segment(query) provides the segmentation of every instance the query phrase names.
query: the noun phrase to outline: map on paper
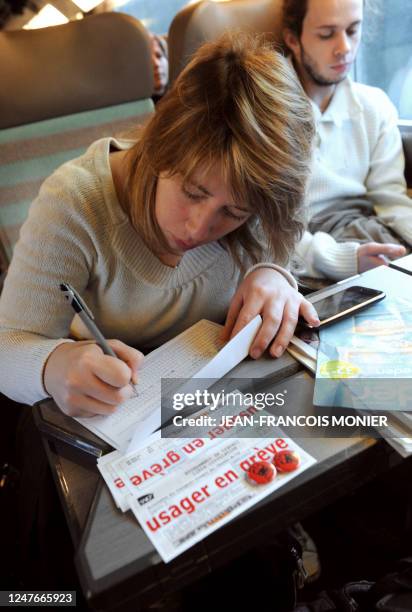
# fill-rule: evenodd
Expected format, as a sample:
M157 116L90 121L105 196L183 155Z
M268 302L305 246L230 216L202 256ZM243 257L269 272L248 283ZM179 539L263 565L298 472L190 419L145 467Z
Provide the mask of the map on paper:
M318 354L314 403L318 405L380 410L412 410L411 386L412 380L412 301L400 297L396 299L387 299L351 317L325 329L320 332L320 349Z

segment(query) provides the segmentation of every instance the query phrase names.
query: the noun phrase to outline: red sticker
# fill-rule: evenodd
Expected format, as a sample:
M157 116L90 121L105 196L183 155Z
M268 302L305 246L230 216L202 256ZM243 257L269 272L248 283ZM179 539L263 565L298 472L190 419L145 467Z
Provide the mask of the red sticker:
M266 484L272 481L276 474L276 470L274 465L270 463L265 461L261 461L253 464L249 469L247 473L247 478L251 484Z
M289 450L282 450L278 451L274 459L274 463L277 470L281 472L291 472L295 470L299 467L300 463L300 459L299 455L295 451Z

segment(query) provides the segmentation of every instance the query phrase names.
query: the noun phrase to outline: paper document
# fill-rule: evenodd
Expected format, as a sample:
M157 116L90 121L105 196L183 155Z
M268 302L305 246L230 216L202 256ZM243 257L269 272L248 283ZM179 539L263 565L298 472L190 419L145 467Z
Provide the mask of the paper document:
M238 333L232 340L227 343L211 361L193 376L193 378L202 379L219 379L237 365L241 361L247 357L251 345L262 323L261 316L256 316L253 320Z
M288 482L313 464L315 460L291 440L284 437L271 436L263 439L233 439L220 444L216 443L206 462L203 458L193 459L173 474L167 481L148 484L138 497L133 496L130 501L132 511L164 561L168 562L226 524ZM252 457L259 452L271 461L278 450L293 450L298 453L302 463L296 472L278 474L273 481L264 486L254 485L248 482L246 475Z
M298 361L304 365L307 369L313 373L317 372L316 371L316 360L308 356L306 352L297 347L290 344L287 348L287 350L292 357L293 357Z
M377 428L389 444L404 458L409 457L412 453L412 444L411 429L408 427L404 427L402 423L397 420L397 413L391 413L387 415L388 417L388 425L382 429Z
M222 355L213 360L222 348L222 344L219 339L223 326L210 321L202 320L146 356L142 367L139 372L138 397L134 397L123 404L112 415L87 418L80 417L76 419L84 426L118 450L127 451L133 439L132 447L161 426L161 378L188 379L200 374L202 378L208 377L217 379L223 376L244 359L261 323L261 317L258 315L234 338L223 347ZM210 369L204 368L212 360Z
M291 340L287 350L292 356L300 362L312 372L315 373L319 346L319 331L316 329L312 329L301 326L296 329L294 335Z
M130 503L129 499L131 495L130 491L125 486L122 480L118 478L118 472L115 467L116 463L122 461L124 456L121 452L116 450L97 458L97 464L98 468L110 491L118 508L123 512L124 512L130 508ZM150 448L152 444L161 439L161 433L159 431L154 433L145 440L144 445L146 448ZM137 446L135 453L140 449Z
M164 438L153 440L149 444L130 454L123 456L115 452L98 461L98 466L110 489L118 506L123 510L130 508L165 562L174 558L224 525L297 476L315 463L315 459L290 439L286 438L281 430L268 425L259 425L262 437L257 439L228 437L228 429L207 438ZM296 451L301 462L295 471L285 472L278 471L273 480L263 485L255 485L248 480L247 473L251 465L258 461L273 462L278 453L285 450ZM256 410L258 420L269 413ZM231 430L231 435L236 436L236 425ZM237 407L239 415L243 407Z

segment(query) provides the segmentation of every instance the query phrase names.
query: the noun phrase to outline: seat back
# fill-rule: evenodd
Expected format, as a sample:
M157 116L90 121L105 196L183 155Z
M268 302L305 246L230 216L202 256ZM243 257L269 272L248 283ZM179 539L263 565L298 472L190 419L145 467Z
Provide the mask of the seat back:
M173 82L199 46L206 41L214 40L227 30L242 30L266 34L268 39L277 42L281 42L281 14L282 0L231 0L227 2L214 2L210 0L201 0L184 8L176 15L171 24L168 35L169 59L169 81Z
M26 217L31 201L36 197L41 183L62 163L79 155L97 138L110 135L118 135L133 127L154 110L151 98L153 79L149 36L143 26L135 19L118 13L105 13L89 17L83 20L41 30L0 32L0 81L2 85L0 93L0 213L0 264L4 270L10 260L20 227Z
M148 34L142 24L132 17L116 13L103 13L59 26L42 29L0 32L0 110L0 129L132 101L150 97L153 87L150 46Z

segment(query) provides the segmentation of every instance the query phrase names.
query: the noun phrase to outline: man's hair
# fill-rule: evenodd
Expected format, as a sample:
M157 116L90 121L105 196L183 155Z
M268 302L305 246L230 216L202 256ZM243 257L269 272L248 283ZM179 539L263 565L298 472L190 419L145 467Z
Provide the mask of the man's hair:
M200 168L207 171L217 163L237 205L249 207L253 214L246 223L222 239L239 265L246 254L252 264L262 259L264 251L278 261L285 262L303 230L302 203L309 170L314 128L311 107L296 76L285 58L260 38L240 33L231 33L201 47L158 105L156 112L140 133L137 141L128 154L128 182L126 193L128 214L133 225L151 249L159 253L168 249L167 242L158 225L155 214L156 181L161 173L171 176L180 174L185 182Z
M301 37L303 28L303 24L308 8L308 0L283 0L282 11L282 30L289 29L299 40ZM366 8L371 8L373 5L373 0L364 0L363 3ZM285 44L286 51L290 51L288 50Z
M289 29L299 40L302 33L303 24L308 8L308 0L284 0L282 10L282 23L283 29Z

